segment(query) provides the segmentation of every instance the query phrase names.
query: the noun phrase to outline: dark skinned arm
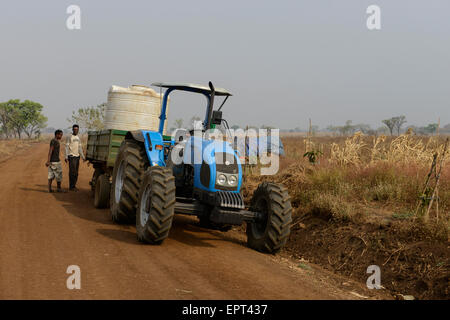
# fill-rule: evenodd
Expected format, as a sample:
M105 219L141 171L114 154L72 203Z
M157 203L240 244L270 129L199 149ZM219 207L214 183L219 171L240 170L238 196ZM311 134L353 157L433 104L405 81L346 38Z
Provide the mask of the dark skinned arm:
M47 167L50 165L51 155L54 149L54 147L52 144L49 149L48 158L46 164Z

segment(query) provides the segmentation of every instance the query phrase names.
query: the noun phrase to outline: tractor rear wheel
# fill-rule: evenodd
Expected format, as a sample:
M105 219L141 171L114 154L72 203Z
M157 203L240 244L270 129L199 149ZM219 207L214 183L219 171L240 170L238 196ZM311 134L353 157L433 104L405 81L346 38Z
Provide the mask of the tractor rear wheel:
M98 176L96 181L95 186L94 204L95 208L107 208L109 204L110 191L111 187L108 175L102 174Z
M176 199L176 192L175 179L172 173L172 170L164 167L155 166L148 169L144 175L139 194L139 198L137 207L136 222L137 237L139 241L152 244L161 244L168 236L172 223Z
M252 223L247 223L247 228L248 246L258 251L269 253L274 253L280 250L286 242L290 234L290 227L292 220L292 208L287 189L283 186L278 184L265 182L259 185L252 198L250 209L252 211L258 212L262 215L260 220Z
M136 214L136 206L138 199L138 193L144 172L149 165L145 151L144 145L134 140L124 140L121 145L115 163L113 171L112 182L110 196L110 204L112 220L118 223L134 223Z

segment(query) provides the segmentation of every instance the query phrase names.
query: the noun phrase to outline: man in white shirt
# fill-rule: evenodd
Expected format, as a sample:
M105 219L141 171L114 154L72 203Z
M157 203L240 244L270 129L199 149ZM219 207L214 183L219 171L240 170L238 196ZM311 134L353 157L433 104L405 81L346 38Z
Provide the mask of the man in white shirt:
M76 187L78 176L80 157L86 162L86 159L83 152L81 139L78 134L79 130L79 126L75 123L72 128L72 134L66 138L65 152L65 160L69 165L69 190L74 191L79 191Z

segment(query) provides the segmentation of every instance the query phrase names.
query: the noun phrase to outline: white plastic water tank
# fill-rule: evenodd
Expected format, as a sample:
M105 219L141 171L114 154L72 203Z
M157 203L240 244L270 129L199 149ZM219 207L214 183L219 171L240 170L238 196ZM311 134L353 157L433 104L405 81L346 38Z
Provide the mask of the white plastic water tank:
M143 129L158 131L159 125L159 118L161 110L162 96L154 90L148 87L140 85L136 85L126 88L113 85L109 90L105 116L105 129L116 129L129 131ZM163 133L166 134L167 126L167 119L166 119ZM168 113L168 107L167 105L166 116Z

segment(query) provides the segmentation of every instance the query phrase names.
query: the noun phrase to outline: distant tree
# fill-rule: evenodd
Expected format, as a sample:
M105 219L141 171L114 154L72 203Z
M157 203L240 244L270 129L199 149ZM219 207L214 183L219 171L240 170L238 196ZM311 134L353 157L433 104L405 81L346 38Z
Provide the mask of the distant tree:
M392 118L388 119L382 120L382 123L385 124L389 131L391 136L393 135L393 131L395 127L395 122L394 118Z
M22 102L18 99L10 100L8 102L0 103L0 122L3 134L8 138L11 132L20 139L24 131L30 139L34 133L35 134L37 130L46 126L47 118L42 114L43 106L36 102L30 100L26 100Z
M425 133L431 134L435 134L437 132L438 124L436 123L433 123L429 124L425 127L423 129Z
M324 129L329 132L336 133L338 131L338 127L331 125L329 125Z
M10 100L7 102L0 103L0 121L2 133L8 139L10 135L10 131L12 130L12 118L14 114L16 107L17 109L20 103L20 100L16 99L18 100Z
M376 134L375 130L374 130L369 126L371 125L360 123L362 124L358 124L354 125L355 131L359 131L363 133L364 134L370 135L374 135Z
M100 130L104 129L104 121L106 106L106 102L96 106L92 106L81 108L80 107L77 111L73 111L71 118L66 119L71 125L75 124L75 123L79 125L81 130Z
M232 124L231 129L236 130L240 128L241 127L237 125L233 125Z
M406 119L407 118L403 115L400 116L392 118L394 119L394 127L396 128L397 134L398 135L400 135L400 131L402 126L407 122Z
M46 123L48 119L41 113L43 108L41 104L29 100L25 100L20 106L19 111L20 109L20 117L22 117L22 128L28 138L31 138L33 134L35 134L38 130L46 127Z
M341 126L337 129L342 135L346 135L353 134L355 130L355 126L352 125L352 120L347 120L344 126Z
M384 126L382 126L376 129L376 134L387 134L388 132L388 128Z
M446 124L448 125L445 125L442 129L443 132L450 133L450 124Z
M316 132L319 132L319 126L317 125L312 125L311 128L311 132L312 136L314 136L318 133Z
M407 118L403 115L400 115L402 116L393 117L389 119L382 120L382 123L386 125L386 126L389 130L392 136L395 129L397 131L397 135L400 135L400 131L402 126L407 122L406 119Z
M45 128L48 118L41 114L30 120L26 127L24 128L24 132L27 134L28 138L31 138L33 134L39 137L41 133L41 129Z
M337 132L344 136L346 135L350 135L354 133L359 130L362 131L362 128L364 128L368 127L368 125L360 124L354 125L352 124L352 120L347 120L343 126L336 126L330 125L325 128L325 131L333 132L335 133Z

